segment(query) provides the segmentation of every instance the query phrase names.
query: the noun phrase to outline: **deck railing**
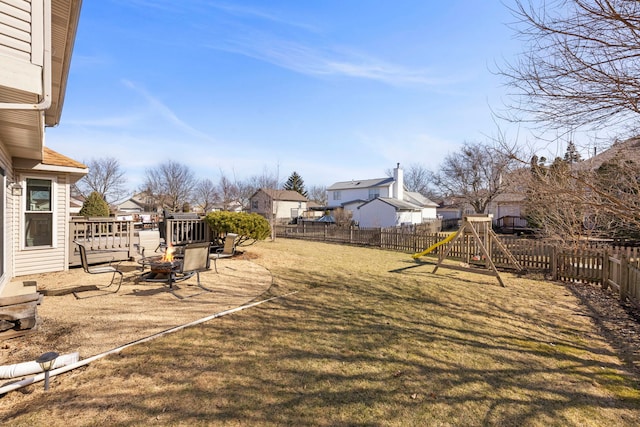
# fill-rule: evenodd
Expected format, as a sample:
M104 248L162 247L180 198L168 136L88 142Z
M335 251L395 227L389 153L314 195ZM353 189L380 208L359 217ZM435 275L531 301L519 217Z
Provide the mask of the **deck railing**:
M74 242L78 242L83 244L91 254L91 262L99 263L114 260L118 261L129 259L134 255L135 249L133 245L134 241L134 225L133 221L127 220L119 220L111 218L86 218L72 218L70 222L69 245L69 264L72 266L80 265L80 257L78 249Z
M70 221L69 266L76 266L81 264L78 250L74 242L77 241L84 244L90 254L91 261L96 263L114 260L119 261L133 258L137 252L135 246L138 242L137 233L134 222L130 220L119 220L112 218L74 218ZM175 246L189 243L208 242L212 241L213 236L207 223L201 219L167 219L159 224L159 228L162 238L168 243Z

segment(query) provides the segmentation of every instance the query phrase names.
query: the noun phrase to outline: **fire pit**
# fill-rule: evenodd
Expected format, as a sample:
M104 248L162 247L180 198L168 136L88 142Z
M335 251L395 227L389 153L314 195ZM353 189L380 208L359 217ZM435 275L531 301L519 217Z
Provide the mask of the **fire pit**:
M185 280L194 275L194 272L182 272L183 260L179 255L173 256L173 252L168 250L166 255L160 256L156 256L143 258L139 262L143 265L143 269L147 265L151 270L140 275L140 280L151 282L167 282L170 288L172 288L174 282Z
M181 260L177 259L170 261L165 261L160 257L153 257L158 259L148 261L148 264L152 273L159 274L168 274L176 271L180 269L181 264Z

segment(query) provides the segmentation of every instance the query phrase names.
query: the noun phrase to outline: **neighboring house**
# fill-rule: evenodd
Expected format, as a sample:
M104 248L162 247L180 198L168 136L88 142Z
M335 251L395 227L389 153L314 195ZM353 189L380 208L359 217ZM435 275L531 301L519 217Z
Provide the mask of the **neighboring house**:
M308 199L296 191L290 190L259 189L250 197L250 212L260 214L269 220L273 219L280 220L290 220L301 217L307 209Z
M77 197L71 196L70 201L70 205L69 214L72 216L78 216L83 206L84 202L84 201Z
M120 203L116 207L116 211L120 214L124 214L141 213L145 212L145 207L142 202L137 201L134 197L132 197Z
M590 158L577 163L573 164L573 168L579 170L591 169L596 170L604 163L617 159L621 159L627 161L631 161L636 164L640 164L640 136L631 138L624 141L616 141L607 149L598 154L595 155Z
M436 210L438 205L419 193L406 191L403 178L403 171L398 163L393 172L393 177L337 182L327 188L328 196L328 209L334 209L340 207L351 213L352 219L358 223L360 227L392 227L410 224L419 224L437 219Z
M501 218L508 217L520 218L525 216L526 192L526 185L529 179L526 175L530 173L529 168L521 168L511 172L503 177L503 188L501 193L497 194L491 202L489 202L484 213L492 216L494 226L501 222ZM462 197L454 197L447 198L440 203L437 209L438 214L448 226L455 220L460 220L466 215L476 214L474 208Z
M3 238L0 242L0 295L5 295L6 286L13 277L27 274L67 270L69 263L69 221L71 201L71 185L88 172L87 167L44 146L45 128L58 125L60 121L71 57L80 11L80 0L13 0L0 2L0 31L0 216Z
M525 207L526 201L526 196L524 192L512 191L508 191L497 196L489 205L486 212L493 215L494 223L505 217L524 217L526 211Z

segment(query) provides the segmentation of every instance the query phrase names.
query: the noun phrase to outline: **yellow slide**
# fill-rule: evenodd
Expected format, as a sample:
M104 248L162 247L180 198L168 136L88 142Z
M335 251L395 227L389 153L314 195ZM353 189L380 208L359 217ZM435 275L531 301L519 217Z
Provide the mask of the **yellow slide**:
M440 246L445 244L452 240L458 233L456 232L457 233L452 233L444 239L443 240L438 242L419 253L412 255L413 259L417 259L429 253Z

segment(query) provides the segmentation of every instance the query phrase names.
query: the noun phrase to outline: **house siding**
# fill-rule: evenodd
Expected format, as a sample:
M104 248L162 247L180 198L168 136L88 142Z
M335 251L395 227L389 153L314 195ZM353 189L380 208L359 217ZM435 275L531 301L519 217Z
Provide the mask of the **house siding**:
M68 244L65 240L68 234L69 202L69 185L65 174L50 174L39 172L32 174L26 173L24 177L40 177L54 180L54 201L55 207L53 215L55 227L52 247L23 249L24 230L20 228L20 237L14 240L15 266L15 276L39 273L68 270L68 256L66 249ZM22 206L14 210L17 224L24 213Z
M0 295L5 285L13 275L13 263L12 238L14 234L15 227L15 222L12 214L14 203L9 189L7 189L7 182L13 181L11 159L7 152L6 148L0 140L0 165L5 171L5 176L6 182L0 182L5 190L5 199L3 231L4 257L0 262L4 262L4 273L0 278Z
M396 225L397 220L396 209L387 203L378 200L374 200L362 206L354 211L354 220L358 221L359 226L363 228L380 227L392 227Z
M0 85L10 87L32 93L42 94L42 68L44 61L44 0L0 0L0 54L3 58L3 65L0 71Z
M306 202L290 201L277 201L275 204L276 213L276 218L281 219L288 219L293 218L292 210L298 210L298 216L302 216L302 212L306 210Z
M0 3L0 26L1 30L0 39L0 53L16 58L27 60L31 60L31 27L32 25L31 0L2 0Z
M337 207L354 200L370 200L369 193L370 189L379 189L379 197L391 197L390 192L390 185L385 186L356 189L330 190L327 193L328 197L327 206L332 207ZM340 192L340 200L333 200L335 192Z
M272 204L272 197L264 191L260 190L251 197L250 204L250 212L259 214L270 220L273 218L278 219L292 219L292 209L298 210L298 214L300 217L307 208L307 201L291 200L274 200Z

